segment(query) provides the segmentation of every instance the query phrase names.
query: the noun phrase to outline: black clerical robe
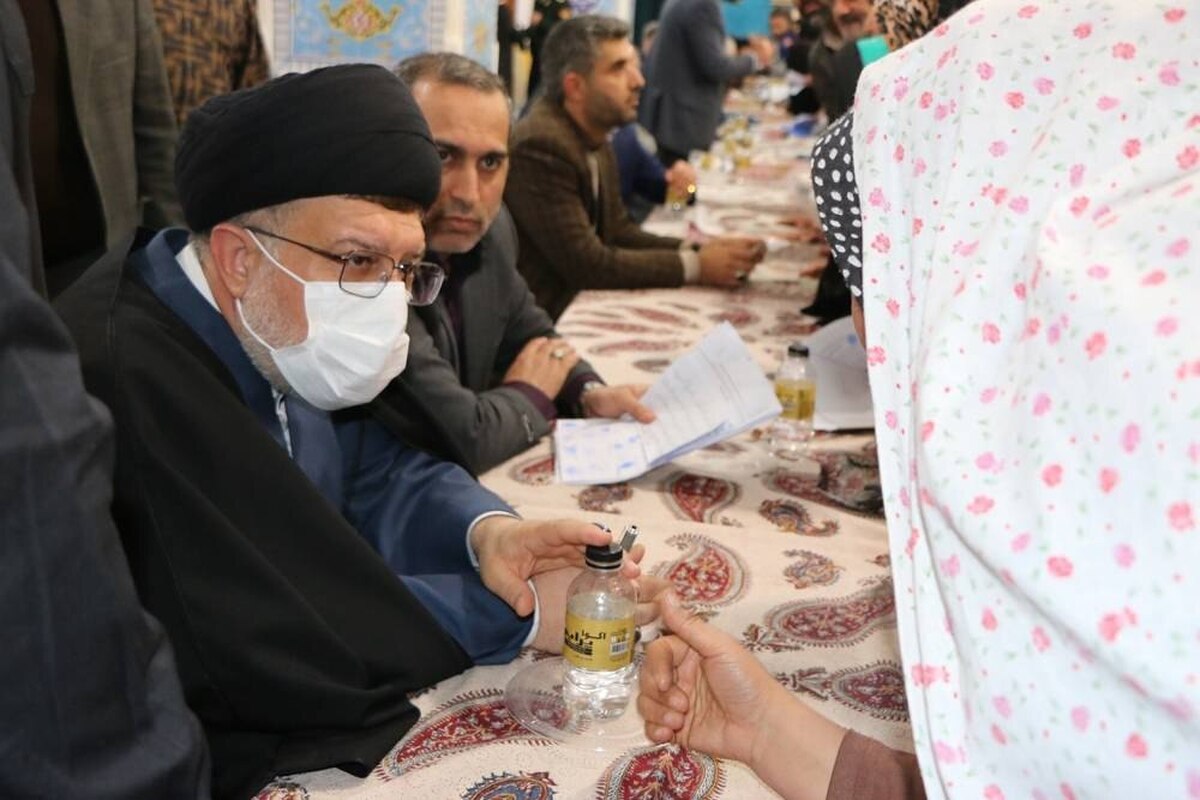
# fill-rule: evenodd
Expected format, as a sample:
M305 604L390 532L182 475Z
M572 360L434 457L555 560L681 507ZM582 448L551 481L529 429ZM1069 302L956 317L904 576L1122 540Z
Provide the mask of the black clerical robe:
M458 470L461 478L435 507L410 502L398 518L400 542L377 542L347 520L371 524L378 511L364 507L349 473L329 491L346 490L343 508L334 506L269 430L271 412L249 397L242 370L231 370L212 345L211 309L190 301L173 311L146 281L179 269L162 236L148 244L144 235L128 254L123 247L97 264L56 304L79 345L87 385L114 413L118 441L114 512L139 593L146 607L162 621L174 646L187 701L205 725L214 760L214 794L245 797L278 774L338 766L360 776L370 770L418 718L406 694L470 667L469 655L397 575L397 569L421 557L434 562L431 572L454 560L465 561L465 518L486 507L506 507ZM510 659L529 627L514 617L497 625L483 614L480 625L502 629L514 643L505 650ZM468 574L448 575L472 590L446 600L473 609L482 586L468 565ZM389 476L369 451L362 454L372 482ZM415 483L440 475L438 466L426 464ZM445 508L445 497L454 497L460 509ZM365 452L378 447L363 438Z

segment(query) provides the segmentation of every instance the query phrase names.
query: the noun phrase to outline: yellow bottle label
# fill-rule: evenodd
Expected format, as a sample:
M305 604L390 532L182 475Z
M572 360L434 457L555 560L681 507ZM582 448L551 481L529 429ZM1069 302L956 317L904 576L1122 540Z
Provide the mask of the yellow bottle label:
M815 396L816 392L815 385L812 381L806 380L799 382L799 389L797 393L798 402L797 405L796 418L800 420L811 420L814 415L815 409Z
M781 416L786 419L799 420L812 420L815 408L815 383L810 380L793 381L789 380L775 382L775 392L782 408Z
M574 666L585 669L600 671L616 670L628 666L632 660L635 630L633 618L599 620L578 616L568 611L566 617L563 654L567 661Z
M776 396L782 408L781 417L795 420L799 401L798 385L793 382L776 381L774 388Z

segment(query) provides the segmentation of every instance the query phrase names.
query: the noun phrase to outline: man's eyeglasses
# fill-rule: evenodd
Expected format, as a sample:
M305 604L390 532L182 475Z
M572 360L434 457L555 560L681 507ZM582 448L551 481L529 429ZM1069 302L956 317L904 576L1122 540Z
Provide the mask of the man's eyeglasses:
M394 260L390 255L370 250L355 250L342 254L330 252L257 227L245 226L248 231L298 246L341 265L338 284L341 289L349 294L365 298L374 298L380 295L395 270L399 272L408 290L408 303L417 307L431 304L438 295L446 273L439 264L426 261L404 262Z

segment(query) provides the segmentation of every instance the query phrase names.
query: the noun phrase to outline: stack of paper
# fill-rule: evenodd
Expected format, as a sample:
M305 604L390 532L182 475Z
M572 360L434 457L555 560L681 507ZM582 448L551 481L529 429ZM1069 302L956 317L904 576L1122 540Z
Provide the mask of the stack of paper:
M872 428L874 421L873 409L868 376L868 366L865 352L854 330L852 319L846 316L823 327L806 340L809 347L808 373L816 385L816 398L814 425L815 430L829 431Z
M642 401L656 413L656 420L649 424L620 420L559 420L554 435L557 479L568 484L610 483L630 479L686 453L730 437L778 415L782 411L770 383L734 329L726 322L713 329L696 347L676 360L647 391Z

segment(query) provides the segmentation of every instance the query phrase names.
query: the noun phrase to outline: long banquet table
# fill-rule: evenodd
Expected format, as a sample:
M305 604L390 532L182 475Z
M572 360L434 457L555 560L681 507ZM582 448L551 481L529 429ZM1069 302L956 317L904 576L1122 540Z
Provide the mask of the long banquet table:
M770 455L761 428L690 454L634 480L612 485L579 487L556 484L549 438L480 479L528 518L575 516L602 522L615 529L637 523L648 551L642 567L667 578L695 611L740 640L796 696L838 722L895 747L911 749L873 439L868 435L818 435L806 460L781 462ZM334 770L280 778L258 794L264 800L311 798L696 798L754 798L775 796L745 766L700 753L642 742L622 753L599 754L561 745L524 729L508 712L502 698L507 681L542 655L527 650L511 665L472 668L415 696L422 718L365 780ZM774 369L787 343L810 333L813 323L799 312L815 290L813 280L798 278L798 265L815 257L811 246L773 239L772 253L742 289L731 291L703 288L583 293L561 319L558 328L610 383L647 383L719 321L731 322L768 373ZM660 211L649 225L665 230L697 222L769 235L780 230L787 189L781 180L757 189L728 175L708 175L702 184L707 201L683 218ZM765 207L753 208L755 194L770 199Z

